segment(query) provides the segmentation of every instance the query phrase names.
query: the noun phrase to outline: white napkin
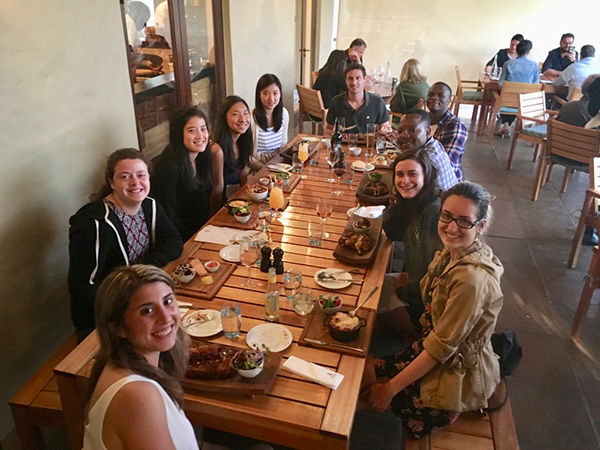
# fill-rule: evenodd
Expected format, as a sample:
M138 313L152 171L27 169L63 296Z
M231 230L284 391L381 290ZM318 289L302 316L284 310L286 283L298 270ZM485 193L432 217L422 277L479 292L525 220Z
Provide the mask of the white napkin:
M329 370L321 366L301 359L291 355L283 365L283 368L295 374L325 386L331 389L336 390L340 383L342 382L344 375Z
M240 230L238 229L226 227L219 227L212 225L208 225L198 232L194 239L196 241L201 242L205 242L223 245L230 245L232 240L236 234L240 233Z
M380 217L383 213L385 207L383 204L378 206L373 206L365 207L363 206L356 210L354 214L366 218L376 218Z

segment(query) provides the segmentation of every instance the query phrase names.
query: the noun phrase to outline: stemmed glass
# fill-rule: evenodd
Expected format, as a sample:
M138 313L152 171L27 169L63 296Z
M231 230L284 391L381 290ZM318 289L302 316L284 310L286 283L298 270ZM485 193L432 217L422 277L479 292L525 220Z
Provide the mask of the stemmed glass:
M332 192L333 194L334 195L339 196L343 195L343 191L340 188L340 177L346 173L346 162L342 160L338 160L336 164L334 166L333 171L335 174L337 178L337 186L336 190Z
M249 239L243 240L240 245L240 260L244 266L248 268L248 279L241 284L242 287L253 287L255 283L251 276L251 267L255 264L258 259L259 255L259 251L257 243Z
M299 146L298 154L297 156L300 161L302 165L300 167L300 171L301 173L305 162L308 158L309 157L308 146L308 142L301 142ZM302 179L306 179L307 175L303 174L299 177Z
M322 226L322 234L323 238L328 238L329 234L324 231L324 226L326 219L330 217L332 213L332 201L328 198L319 198L316 209L318 217L320 218Z
M331 178L325 180L328 182L332 183L336 181L337 180L333 177L334 173L334 167L337 163L339 160L340 154L332 148L329 153L328 157L326 159L331 169L332 173Z

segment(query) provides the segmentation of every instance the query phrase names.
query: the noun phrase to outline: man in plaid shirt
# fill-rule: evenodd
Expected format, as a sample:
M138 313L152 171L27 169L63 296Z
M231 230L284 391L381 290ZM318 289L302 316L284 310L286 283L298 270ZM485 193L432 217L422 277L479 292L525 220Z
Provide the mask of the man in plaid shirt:
M397 131L389 136L395 138L397 147L403 151L410 150L416 150L422 148L426 150L435 167L438 169L438 181L441 188L446 190L458 183L458 180L445 150L441 143L431 136L430 119L429 114L421 109L414 108L408 111L402 118Z
M432 125L437 126L433 136L437 140L442 144L449 157L452 166L459 182L463 180L463 173L461 165L462 160L468 135L466 126L453 114L448 110L452 95L452 90L446 83L440 82L435 82L429 90L426 103L429 110Z

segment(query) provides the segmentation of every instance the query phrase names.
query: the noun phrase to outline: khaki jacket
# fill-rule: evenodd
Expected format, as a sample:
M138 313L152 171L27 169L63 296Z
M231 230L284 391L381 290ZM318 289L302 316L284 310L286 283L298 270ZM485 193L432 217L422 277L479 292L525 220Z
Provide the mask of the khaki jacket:
M500 286L503 267L488 245L476 241L466 250L464 255L454 262L450 262L439 276L435 277L449 256L447 247L437 253L429 268L428 273L421 281L422 298L425 299L432 288L431 315L434 328L423 342L424 349L440 363L421 380L421 397L425 406L444 410L461 412L487 407L487 400L493 392L500 379L498 359L493 351L490 339L503 303L503 296Z

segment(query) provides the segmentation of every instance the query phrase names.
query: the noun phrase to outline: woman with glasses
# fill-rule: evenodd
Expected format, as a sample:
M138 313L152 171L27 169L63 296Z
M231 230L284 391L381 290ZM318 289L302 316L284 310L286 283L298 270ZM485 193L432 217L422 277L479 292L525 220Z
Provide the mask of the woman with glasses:
M491 211L489 195L483 187L474 183L462 182L444 192L438 220L438 231L444 247L435 257L420 284L425 311L421 317L422 333L421 338L396 355L380 358L369 358L362 383L368 390L368 401L374 409L381 411L390 408L417 438L427 435L434 429L449 425L464 411L469 411L488 407L488 399L500 381L499 365L490 342L503 301L500 283L503 267L488 245L482 242L481 235L489 226Z
M386 327L405 333L405 338L414 339L420 326L419 319L424 310L419 284L436 252L444 247L437 230L441 191L438 182L438 172L425 150L403 152L392 164L394 179L392 202L383 215L383 228L388 238L404 244L404 264L401 272L386 274L383 285L381 299L379 303L377 319L377 329L381 332Z

